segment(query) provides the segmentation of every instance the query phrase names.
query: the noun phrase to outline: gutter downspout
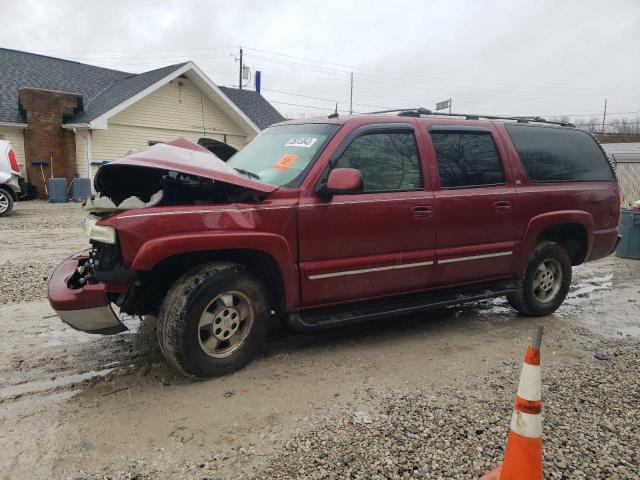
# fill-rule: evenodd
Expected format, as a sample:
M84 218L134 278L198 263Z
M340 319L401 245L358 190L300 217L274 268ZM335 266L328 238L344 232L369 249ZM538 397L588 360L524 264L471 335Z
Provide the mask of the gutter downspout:
M92 132L89 128L86 132L86 139L85 137L86 145L86 161L87 177L91 182L91 174L92 150Z

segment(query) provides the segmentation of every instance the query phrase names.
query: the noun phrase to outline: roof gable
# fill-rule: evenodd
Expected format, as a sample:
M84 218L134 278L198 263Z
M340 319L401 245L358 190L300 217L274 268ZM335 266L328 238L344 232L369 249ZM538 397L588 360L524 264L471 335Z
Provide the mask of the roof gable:
M85 109L74 116L68 123L78 124L81 123L88 123L103 115L143 91L147 88L161 81L170 74L175 72L187 64L187 62L175 65L173 65L131 76L122 79L115 82L104 90L85 105Z

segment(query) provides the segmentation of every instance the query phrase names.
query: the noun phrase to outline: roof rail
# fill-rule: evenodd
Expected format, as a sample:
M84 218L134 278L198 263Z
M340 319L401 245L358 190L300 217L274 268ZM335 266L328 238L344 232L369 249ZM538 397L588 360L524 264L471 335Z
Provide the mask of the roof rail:
M398 116L414 116L412 117L429 116L460 117L464 117L468 120L488 119L489 120L508 120L515 121L519 123L543 123L571 127L575 127L573 123L565 122L550 121L538 116L505 116L462 113L454 113L436 112L420 107L416 108L403 108L369 112L369 114L374 114L397 113Z

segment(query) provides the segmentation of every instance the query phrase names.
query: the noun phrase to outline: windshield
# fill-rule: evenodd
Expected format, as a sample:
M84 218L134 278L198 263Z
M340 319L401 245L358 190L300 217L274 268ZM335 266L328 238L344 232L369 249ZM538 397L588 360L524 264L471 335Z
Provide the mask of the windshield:
M233 156L227 163L241 173L251 178L258 179L264 182L279 186L291 185L296 188L302 180L303 174L340 126L333 124L301 124L277 126L265 130Z

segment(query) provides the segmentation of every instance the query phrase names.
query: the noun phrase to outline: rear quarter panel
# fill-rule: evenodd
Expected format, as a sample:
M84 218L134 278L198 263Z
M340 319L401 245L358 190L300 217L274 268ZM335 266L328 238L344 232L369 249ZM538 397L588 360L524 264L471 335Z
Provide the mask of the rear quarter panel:
M500 133L511 160L518 198L517 237L522 239L523 247L516 267L520 272L539 234L546 228L563 223L579 223L587 229L588 243L586 261L604 257L610 253L616 241L620 210L618 185L616 181L564 182L545 183L531 182L526 175L518 154L506 130L502 127Z

